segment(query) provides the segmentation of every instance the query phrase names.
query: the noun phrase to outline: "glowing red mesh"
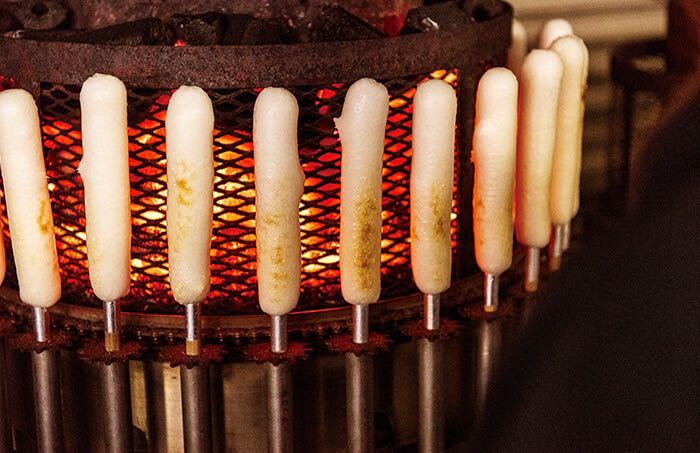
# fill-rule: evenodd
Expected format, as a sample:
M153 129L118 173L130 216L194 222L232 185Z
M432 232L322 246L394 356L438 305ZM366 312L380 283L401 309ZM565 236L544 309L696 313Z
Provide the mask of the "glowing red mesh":
M212 290L206 302L205 312L227 314L258 312L255 270L254 193L252 138L252 112L258 89L235 90L209 90L216 116L214 145L216 169L214 208L214 235L212 245ZM348 84L335 84L322 87L296 87L291 89L300 104L299 139L300 156L306 180L301 209L303 274L301 309L326 307L341 303L338 268L340 145L334 129L333 117L339 117ZM129 89L129 127L133 233L131 294L123 301L124 310L165 313L180 310L169 293L165 217L166 198L165 149L165 116L170 90ZM40 102L43 136L63 283L66 303L100 305L90 290L87 266L82 182L77 169L82 154L78 86L42 84ZM409 189L412 97L417 84L428 77L443 78L457 87L458 71L437 71L431 74L384 81L391 96L383 176L383 231L382 251L383 297L394 297L414 291L410 269L409 220ZM457 243L456 206L453 210L453 246ZM460 172L461 162L457 159L455 173Z

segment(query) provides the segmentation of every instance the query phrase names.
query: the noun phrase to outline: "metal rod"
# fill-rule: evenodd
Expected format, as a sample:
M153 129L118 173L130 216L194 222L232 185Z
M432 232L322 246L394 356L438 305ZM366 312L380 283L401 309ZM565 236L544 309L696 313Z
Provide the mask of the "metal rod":
M61 404L59 366L59 352L46 350L40 353L32 352L32 361L34 392L34 402L36 422L37 444L37 450L41 453L64 452L63 423Z
M275 365L269 363L265 365L267 367L268 425L268 451L271 453L291 453L293 449L292 412L292 391L290 367L288 363L282 363Z
M120 301L104 301L104 334L105 350L109 352L117 352L120 348L120 330L121 324Z
M353 342L360 344L366 344L369 340L369 305L353 305Z
M186 311L186 354L192 356L196 356L200 354L201 350L201 341L200 337L201 325L201 306L197 303L185 305Z
M181 392L183 416L184 439L185 453L210 453L212 448L211 439L211 427L209 381L208 366L197 366L189 368L183 365L180 372L181 384Z
M132 448L132 425L129 371L129 362L115 362L103 366L103 378L104 412L105 452L112 453L130 452Z
M438 330L440 326L440 295L438 294L434 295L424 294L424 327L428 330Z
M493 372L500 356L501 348L501 334L502 326L499 320L492 321L482 321L477 329L475 345L476 345L475 358L475 399L476 421L480 420L483 415Z
M419 453L436 453L444 451L444 423L443 400L444 396L442 371L442 342L438 340L432 342L425 339L420 339L417 344L418 350L418 404L419 408L418 417Z
M372 356L367 354L357 356L351 353L346 353L346 405L348 453L366 453L374 451L374 409Z
M561 260L563 251L562 247L563 233L563 225L554 225L554 233L552 239L550 240L549 255L549 270L553 272L559 270L561 264Z
M33 307L34 332L35 332L36 341L42 343L48 341L50 336L50 317L49 312L47 308L39 307Z
M282 353L286 352L288 344L287 327L287 315L273 315L271 318L271 351L274 353Z
M567 222L567 223L563 225L562 232L562 251L564 251L568 250L570 246L571 230L571 222Z
M491 313L498 311L499 299L499 276L489 273L485 273L484 288L484 311Z
M524 287L525 291L529 293L536 292L539 286L540 264L540 249L535 247L528 247L525 258Z
M225 393L224 378L222 368L226 366L220 363L216 363L209 366L210 381L210 385L209 389L211 398L211 436L212 450L217 453L223 453L225 450L226 439L228 426L226 426L227 421L226 416L226 408L224 403L227 393Z

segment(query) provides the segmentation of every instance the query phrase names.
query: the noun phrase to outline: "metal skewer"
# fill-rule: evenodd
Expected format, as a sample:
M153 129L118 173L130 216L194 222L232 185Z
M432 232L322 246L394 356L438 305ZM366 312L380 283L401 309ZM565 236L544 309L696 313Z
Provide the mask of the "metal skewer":
M288 363L282 363L275 365L271 363L267 363L268 420L268 451L272 453L291 453L293 449L292 424L292 389L290 371L290 367Z
M353 305L353 342L359 344L366 344L369 340L369 305Z
M113 453L132 451L131 405L128 361L116 361L109 364L105 364L103 368L103 391L105 399L104 412L105 452ZM104 301L104 343L106 352L118 352L120 348L120 334L121 320L120 301Z
M32 362L37 439L37 450L42 453L64 452L64 446L61 407L58 352L49 350L32 353ZM37 342L44 343L48 342L50 338L50 319L48 309L40 307L33 307L34 321L34 331Z
M498 310L499 300L499 276L489 273L485 273L484 288L484 311L490 313L496 312Z
M50 317L49 312L47 308L39 307L33 307L33 316L35 337L37 342L44 343L48 341L50 336Z
M373 398L370 356L366 354L357 356L353 353L346 353L346 408L348 452L354 453L374 452L374 435ZM357 344L365 344L369 342L369 305L353 305L353 342Z
M287 323L287 315L271 315L271 351L274 353L282 353L286 352L288 346Z
M535 247L528 247L525 258L524 287L525 291L529 293L537 291L539 285L540 263L540 249Z
M563 250L563 235L564 225L554 225L554 233L552 239L550 240L549 255L549 270L553 272L559 270L561 263L562 256Z
M428 330L438 330L440 326L440 294L435 295L424 294L424 327Z
M495 367L500 359L502 340L502 325L500 320L490 321L482 320L477 331L475 346L475 413L476 420L480 420L483 415L488 394Z
M366 453L374 451L374 407L373 384L373 369L372 356L367 354L358 356L352 353L346 353L346 406L348 449L349 453Z
M426 453L436 453L444 451L444 423L443 400L442 354L443 341L430 341L424 338L417 341L418 355L418 405L419 409L418 418L419 452Z
M194 303L185 305L186 311L186 340L185 344L186 348L186 354L192 356L198 356L201 351L201 342L200 338L201 324L201 308L199 303Z
M120 330L121 324L120 301L104 301L104 334L105 350L108 352L117 352L120 348Z
M103 366L103 387L105 404L104 408L105 452L112 453L127 452L132 450L131 398L130 393L129 370L128 362L117 361Z
M180 369L185 452L190 453L207 453L211 451L212 447L209 380L209 371L207 365L200 365L189 368L183 364ZM186 332L185 353L190 356L199 356L201 352L201 308L199 303L186 304Z
M189 368L182 364L181 369L181 386L183 413L184 441L185 453L210 453L212 448L211 439L210 402L208 367L200 365Z
M571 222L567 222L567 223L563 225L562 234L562 251L566 251L568 250L570 246L571 228Z

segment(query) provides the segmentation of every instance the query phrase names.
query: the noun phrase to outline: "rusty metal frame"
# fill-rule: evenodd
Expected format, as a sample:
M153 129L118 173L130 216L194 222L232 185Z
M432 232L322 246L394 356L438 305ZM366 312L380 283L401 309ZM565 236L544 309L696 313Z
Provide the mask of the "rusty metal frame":
M123 80L128 87L169 88L183 84L192 84L211 89L276 86L315 85L351 81L364 77L382 79L431 71L437 68L459 68L467 71L476 67L484 60L505 54L509 46L512 8L507 4L502 14L490 20L472 23L462 28L368 40L250 46L131 46L87 44L0 37L0 74L12 77L18 86L30 90L38 82L79 84L96 72L109 73Z
M314 310L304 310L292 312L288 316L288 331L304 336L324 334L346 330L352 319L352 305ZM202 316L202 328L206 337L252 338L267 335L269 331L269 316L264 314L254 315ZM183 316L123 312L124 331L137 337L169 337L184 338ZM66 304L57 304L50 308L52 321L62 327L84 335L100 332L102 328L103 316L102 309ZM371 324L380 325L420 317L423 306L422 294L415 294L381 301L371 306ZM483 297L483 276L479 273L455 282L442 296L441 301L442 308L446 310L468 303L481 304ZM20 301L18 291L2 286L0 290L0 305L16 318L29 319L32 308ZM519 285L521 276L523 256L522 251L515 251L512 268L502 275L501 285L504 292Z
M12 78L16 86L24 88L38 96L41 83L79 84L96 72L110 73L122 79L128 87L163 89L183 84L194 84L209 89L246 88L272 86L318 85L352 81L362 77L384 79L429 72L439 68L456 68L464 74L460 82L460 115L459 159L467 163L473 125L473 104L477 76L492 63L503 61L510 43L512 8L506 3L501 14L489 20L471 23L462 28L371 40L282 45L244 46L113 46L0 37L0 74ZM289 331L303 335L321 335L346 329L351 319L351 306L302 311L289 314ZM269 317L265 315L203 316L203 328L210 337L252 338L269 333ZM139 337L182 337L182 317L175 315L156 315L126 312L123 319L125 331ZM58 304L51 309L54 322L83 337L102 329L102 310L69 304ZM372 324L382 324L418 317L422 309L422 297L416 294L382 301L372 307ZM454 282L442 298L444 308L448 309L469 300L480 300L482 292L482 275L475 275ZM28 319L28 307L20 302L16 290L3 286L0 290L0 305L17 318ZM471 231L460 227L459 250L455 257L457 273L464 276L475 269L469 267ZM471 226L471 199L460 199L460 225ZM472 176L466 164L459 181L460 187L471 190ZM516 283L518 270L504 276L504 287Z

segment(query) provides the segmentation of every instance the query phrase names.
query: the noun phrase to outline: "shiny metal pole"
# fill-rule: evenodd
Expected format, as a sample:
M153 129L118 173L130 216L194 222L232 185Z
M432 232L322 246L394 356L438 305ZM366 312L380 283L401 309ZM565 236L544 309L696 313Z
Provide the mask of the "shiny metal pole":
M484 278L484 311L491 313L498 311L499 301L499 277L500 276L488 273L485 273Z
M49 312L47 308L39 307L33 307L33 321L35 337L37 342L41 343L48 342L50 335L50 317Z
M440 294L435 295L424 294L424 327L428 330L438 330L440 326Z
M353 342L359 344L366 344L369 340L369 305L353 305Z
M563 225L562 232L562 251L566 251L568 250L570 246L571 234L571 221L570 221Z
M184 438L185 453L210 453L212 448L211 439L210 401L209 384L208 366L197 366L190 368L182 365L180 370L183 416Z
M63 428L62 423L59 366L59 352L48 350L38 353L33 351L32 356L33 382L34 386L34 402L36 422L37 442L37 450L41 453L49 453L64 452Z
M129 374L129 362L114 362L103 366L103 392L105 400L104 410L105 452L112 453L130 452L132 448L132 429L131 406Z
M553 272L559 270L561 263L563 251L563 235L564 225L554 225L554 233L550 241L549 252L549 270Z
M40 453L63 452L65 448L63 434L60 387L59 358L59 352L48 350L40 352L32 352L32 362L34 393L34 399L37 439L37 448ZM37 342L42 343L48 342L50 337L50 318L48 308L33 307L33 320L35 337Z
M373 369L372 356L366 354L359 356L352 353L346 353L346 409L348 449L348 453L369 453L374 451L374 414Z
M476 416L477 420L482 417L484 410L494 369L499 360L501 349L502 339L501 337L502 325L500 320L488 321L482 320L476 332L475 370L475 381L476 393L475 398L476 408Z
M186 354L192 356L198 356L201 351L201 341L200 337L201 325L201 307L199 303L194 303L185 305L186 313L186 340L185 344L186 348Z
M121 324L120 301L106 301L103 303L104 311L104 332L105 350L108 352L117 352L120 348L120 328Z
M182 364L180 370L185 452L190 453L211 453L211 424L209 378L208 366L200 365L189 368ZM201 307L199 303L186 305L186 339L185 344L186 354L190 356L198 356L201 352Z
M105 452L110 453L118 453L132 451L132 428L129 366L128 362L115 362L103 365L102 375L103 393L105 400L104 424L105 438ZM120 301L104 301L104 342L105 350L111 353L119 351L121 343L120 338L121 318Z
M271 318L271 351L274 353L282 353L286 352L288 346L287 323L287 315L273 315Z
M528 247L525 257L525 261L524 268L525 266L524 279L524 290L529 293L536 292L539 286L540 266L540 249L535 247Z
M268 424L268 451L271 453L291 453L293 449L292 391L290 366L287 362L276 365L267 362L266 366L267 370Z
M417 343L418 355L418 419L419 453L441 453L444 449L444 416L443 401L444 395L443 390L444 386L442 372L442 342L438 340L432 342L426 339L419 339Z

